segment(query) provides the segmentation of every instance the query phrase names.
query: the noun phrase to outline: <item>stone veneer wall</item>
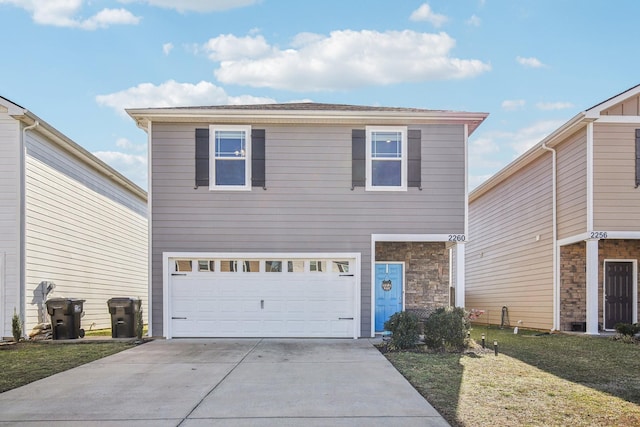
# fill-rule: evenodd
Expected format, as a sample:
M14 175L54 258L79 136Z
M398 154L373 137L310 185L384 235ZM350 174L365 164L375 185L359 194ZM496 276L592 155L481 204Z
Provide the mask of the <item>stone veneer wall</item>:
M586 242L580 242L570 245L560 247L560 326L561 330L570 331L572 322L586 322Z
M449 252L444 242L377 242L376 247L376 262L405 262L405 309L418 311L431 312L437 308L449 306L450 289L449 280Z
M586 246L584 242L561 247L560 314L560 327L564 330L571 330L571 322L586 322ZM603 268L605 259L616 260L640 260L640 240L599 240L598 281L598 312L599 324L603 324L603 297L604 281Z

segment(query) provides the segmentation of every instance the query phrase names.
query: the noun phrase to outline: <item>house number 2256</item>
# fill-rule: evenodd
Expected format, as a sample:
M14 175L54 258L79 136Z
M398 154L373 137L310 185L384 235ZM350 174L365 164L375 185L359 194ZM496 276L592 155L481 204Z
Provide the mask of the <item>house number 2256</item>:
M606 239L607 237L607 232L597 231L593 231L595 232L590 232L590 238L593 239Z

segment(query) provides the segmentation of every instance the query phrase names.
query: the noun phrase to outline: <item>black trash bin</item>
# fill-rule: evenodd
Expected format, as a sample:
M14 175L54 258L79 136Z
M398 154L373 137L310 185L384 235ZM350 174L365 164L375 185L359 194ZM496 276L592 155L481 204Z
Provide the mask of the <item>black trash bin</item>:
M136 316L141 307L141 300L137 298L123 297L116 297L108 300L107 304L111 315L111 320L112 338L131 338L136 336Z
M64 339L73 339L84 337L84 331L81 327L81 319L83 312L83 304L86 300L67 298L51 298L46 301L47 311L51 318L52 336L53 340Z

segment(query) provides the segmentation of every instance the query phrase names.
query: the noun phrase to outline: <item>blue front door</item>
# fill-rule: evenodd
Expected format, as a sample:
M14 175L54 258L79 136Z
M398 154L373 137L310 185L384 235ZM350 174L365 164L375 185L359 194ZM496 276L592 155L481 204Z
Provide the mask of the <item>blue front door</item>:
M375 331L379 332L384 330L384 323L388 320L390 316L402 310L403 282L403 265L396 263L386 263L384 264L376 264L375 273Z

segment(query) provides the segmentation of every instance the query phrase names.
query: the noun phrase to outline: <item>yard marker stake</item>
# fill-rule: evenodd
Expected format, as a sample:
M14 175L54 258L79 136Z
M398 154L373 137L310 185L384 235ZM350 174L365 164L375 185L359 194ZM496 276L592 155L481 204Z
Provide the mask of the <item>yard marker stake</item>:
M494 348L495 356L498 356L498 344L497 340L494 340Z

